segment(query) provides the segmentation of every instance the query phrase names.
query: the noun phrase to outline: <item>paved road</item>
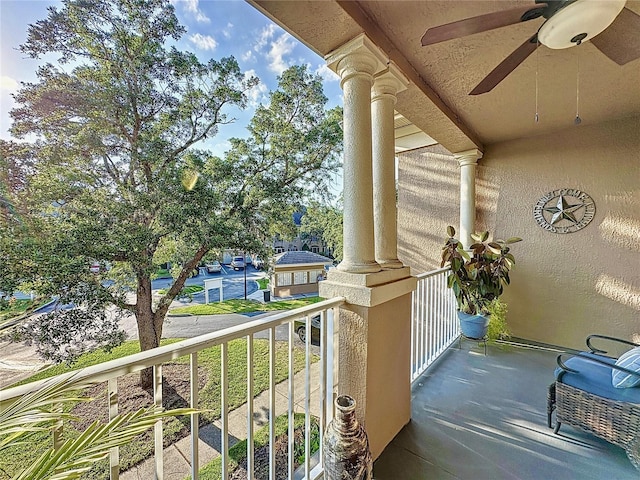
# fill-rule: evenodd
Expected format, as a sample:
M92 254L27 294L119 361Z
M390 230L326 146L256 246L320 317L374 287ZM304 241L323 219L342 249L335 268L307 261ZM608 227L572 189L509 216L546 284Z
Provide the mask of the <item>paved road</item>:
M217 315L200 315L166 316L163 327L163 338L189 338L221 330L246 323L276 313L274 312L270 312L254 316L248 316L234 313ZM137 324L133 315L129 315L120 320L120 327L127 333L128 339L138 339ZM288 331L286 326L276 328L276 339L280 340L284 340L288 339ZM262 332L256 335L256 338L268 338L268 332Z
M244 298L245 290L245 272L246 278L247 297L259 289L255 280L265 277L265 272L256 270L251 266L247 267L246 271L235 271L228 266L224 265L221 273L211 274L207 273L205 268L200 268L200 275L187 279L184 285L189 286L195 285L204 286L204 280L211 278L223 278L223 293L224 299L240 298ZM152 281L152 287L154 290L168 288L174 281L170 278L168 279L159 279ZM219 294L217 289L212 289L209 293L209 298L210 302L219 301ZM198 303L204 303L204 292L193 295L193 302Z

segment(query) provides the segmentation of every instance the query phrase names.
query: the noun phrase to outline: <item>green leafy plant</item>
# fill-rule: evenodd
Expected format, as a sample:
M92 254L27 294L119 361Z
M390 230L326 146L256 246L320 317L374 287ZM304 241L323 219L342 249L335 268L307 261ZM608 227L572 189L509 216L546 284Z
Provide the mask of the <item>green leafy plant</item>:
M510 338L510 331L508 327L506 319L507 309L507 304L495 298L489 305L488 307L490 318L487 334L490 340L506 340Z
M150 407L119 415L106 423L96 421L90 425L77 437L65 440L54 448L48 449L43 453L25 469L15 476L13 480L70 480L79 478L91 469L95 463L107 457L111 448L129 443L138 435L150 428L159 420L166 417L196 413L197 410L184 408L165 411L158 407ZM0 450L12 446L29 443L29 435L35 432L52 432L60 427L63 421L73 418L69 411L69 407L79 401L92 401L80 393L86 385L73 384L73 376L63 375L51 379L39 389L22 396L11 402L5 402L0 408Z
M509 271L515 263L515 258L510 252L509 245L521 241L521 238L513 237L506 240L497 240L489 241L489 232L475 233L470 236L475 242L466 252L461 242L455 238L455 230L451 225L447 229L448 238L443 246L441 267L448 265L451 272L448 278L448 287L452 289L455 295L459 310L472 315L488 315L491 302L499 297L503 292L504 286L510 283Z

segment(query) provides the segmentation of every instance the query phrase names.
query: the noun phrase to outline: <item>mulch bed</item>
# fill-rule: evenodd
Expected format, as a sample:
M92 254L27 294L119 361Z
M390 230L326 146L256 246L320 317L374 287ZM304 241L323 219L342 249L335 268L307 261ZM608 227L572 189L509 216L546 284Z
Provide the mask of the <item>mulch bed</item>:
M165 409L171 409L189 407L190 391L190 365L176 364L165 364L162 369L163 377L162 404ZM96 420L107 423L108 417L107 381L90 387L86 392L87 396L94 398L93 401L78 403L72 410L72 414L78 417L77 421L73 422L73 427L81 432ZM132 373L118 378L118 412L122 414L136 411L153 405L153 392L142 389L139 384L140 378L140 373ZM208 372L204 367L198 367L198 386L201 390L208 381Z
M190 369L188 365L176 364L165 364L163 368L163 408L170 409L188 407L190 395ZM94 399L88 402L80 402L71 411L78 419L72 423L75 429L82 431L96 420L107 422L108 416L107 381L93 386L86 391L86 395ZM142 389L139 384L140 377L139 373L132 373L118 378L118 412L122 414L151 406L153 402L153 392ZM286 433L277 437L275 441L276 459L276 478L287 478L288 472L288 437ZM268 444L254 450L254 479L259 480L269 480L269 455L270 445ZM247 462L244 458L231 475L231 480L247 480ZM205 368L199 367L198 372L198 386L201 390L208 382L208 373ZM303 428L295 429L296 444L304 442ZM190 428L186 425L179 433L180 438L189 434ZM152 431L142 434L151 440ZM295 468L299 468L299 463L295 461ZM172 443L175 439L164 443Z

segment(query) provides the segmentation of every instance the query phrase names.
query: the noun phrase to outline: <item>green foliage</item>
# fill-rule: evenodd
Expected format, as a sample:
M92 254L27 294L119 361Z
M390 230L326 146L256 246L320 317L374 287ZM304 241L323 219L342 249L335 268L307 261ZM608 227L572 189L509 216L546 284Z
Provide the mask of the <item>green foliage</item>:
M320 436L319 425L315 422L311 424L310 435L310 452L312 455L319 450L320 446ZM301 465L305 460L305 442L296 442L294 445L294 455L297 462Z
M279 88L270 94L269 105L258 107L248 127L250 136L246 139L231 138L232 149L226 157L234 173L242 172L242 179L235 178L223 187L236 202L250 209L247 221L256 236L267 239L273 237L276 233L286 237L296 235L292 217L293 213L301 210L310 195L327 197L330 174L339 167L342 138L340 126L342 112L340 108L325 110L327 100L323 93L321 78L310 73L306 66L294 66L283 72L279 79ZM261 246L247 249L266 258ZM259 211L258 222L251 211Z
M257 280L256 280L259 289L262 290L267 289L268 287L269 282L269 278L261 278Z
M264 240L270 237L274 225L292 224L290 215L303 201L311 184L319 195L326 191L328 173L338 168L341 139L341 109L327 110L320 77L309 73L305 67L291 67L280 76L278 89L271 93L269 106L259 106L250 124L248 139L233 139L231 151L222 159L194 147L217 133L219 126L233 121L228 112L246 105L246 92L258 83L258 78L246 78L233 57L201 63L194 54L172 48L185 32L169 0L63 0L59 7L50 7L47 18L32 24L21 52L35 58L58 56L58 61L39 68L36 83L26 84L17 92L11 134L25 142L1 142L3 163L8 167L0 194L0 211L4 220L0 225L0 291L7 293L22 287L82 307L83 315L56 313L45 336L32 329L22 333L43 344L51 338L50 349L69 353L63 360L70 361L83 350L58 348L83 333L83 321L100 323L108 306L117 305L116 317L130 311L136 315L143 349L156 347L164 318L173 299L180 293L186 280L208 252L230 247L266 255ZM180 266L169 289L157 303L152 302L150 281L160 265L170 260ZM95 261L113 268L94 274L87 268ZM112 347L113 334L104 340ZM126 294L134 291L134 304Z
M314 235L322 238L327 247L331 249L334 258L339 261L342 259L343 245L343 214L341 202L336 206L324 204L314 201L307 207L305 215L302 218L300 230L302 236Z
M490 318L487 334L490 340L506 340L510 338L510 331L506 320L507 308L507 304L496 298L488 306L488 310Z
M0 299L0 324L5 320L27 313L31 312L47 303L47 301L42 299L37 299L33 300L27 299L16 299L14 296L7 299Z
M208 382L199 392L199 407L202 411L200 418L201 423L210 423L219 418L221 401L220 394L220 359L221 347L217 346L198 352L199 366L209 372ZM246 338L229 342L228 355L228 404L230 409L234 409L246 402L246 361L247 347ZM254 395L258 395L269 387L269 341L262 339L254 339ZM137 438L120 448L121 468L125 469L153 455L153 441ZM139 352L139 342L126 342L109 353L95 352L81 356L74 368L86 367ZM4 451L0 451L0 472L14 472L20 468L24 468L34 460L32 451L12 446ZM288 377L288 347L286 342L276 342L276 382L281 382ZM184 436L184 426L176 417L164 422L165 446ZM73 368L63 365L56 365L33 376L21 383L26 383L70 372ZM294 349L294 371L298 372L305 367L304 350ZM64 438L71 440L75 439L83 433L75 430L72 423L65 423ZM48 432L36 432L32 440L40 446L50 444ZM88 478L103 478L107 476L108 465L100 464L100 468L91 471ZM176 363L189 364L189 357L185 356L172 360ZM163 344L174 343L179 339L162 340ZM63 418L57 409L52 418ZM317 361L318 357L313 355L311 362Z
M464 250L462 243L454 237L455 229L449 225L447 232L449 237L443 246L441 268L448 264L451 272L448 278L448 287L454 291L460 312L471 314L488 314L491 302L502 294L505 285L510 283L509 271L515 263L515 257L511 254L509 245L521 241L521 238L514 237L505 241L501 240L488 241L489 237L489 232L476 233L471 235L475 243L470 246L470 253Z
M170 416L186 415L196 411L191 409L180 409L165 411L157 407L153 407L119 415L105 424L95 421L80 434L61 443L55 450L49 447L16 474L13 478L17 480L68 480L77 479L87 472L99 461L107 456L111 448L128 444L137 436L151 428L157 421ZM72 376L67 375L47 382L39 389L2 405L0 412L0 451L10 446L15 449L17 446L30 447L30 435L34 432L51 434L53 430L59 428L62 421L70 419L69 407L79 401L90 401L90 399L78 395L78 390L86 386L74 384Z

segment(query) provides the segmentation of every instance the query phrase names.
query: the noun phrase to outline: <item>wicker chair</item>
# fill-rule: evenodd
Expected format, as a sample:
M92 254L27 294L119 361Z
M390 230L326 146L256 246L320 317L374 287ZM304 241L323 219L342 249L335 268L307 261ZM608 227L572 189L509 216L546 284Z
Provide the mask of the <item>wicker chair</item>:
M615 365L616 358L606 356L606 351L591 346L592 339L603 339L633 346L640 346L632 342L600 335L592 335L587 338L588 352L582 352L572 355L567 360L562 359L568 354L559 355L557 360L556 381L549 387L547 408L549 428L552 428L552 413L556 411L556 422L554 433L558 432L562 423L566 423L602 438L624 449L633 465L640 471L640 388L615 389L611 381L612 368L640 377L640 374Z

